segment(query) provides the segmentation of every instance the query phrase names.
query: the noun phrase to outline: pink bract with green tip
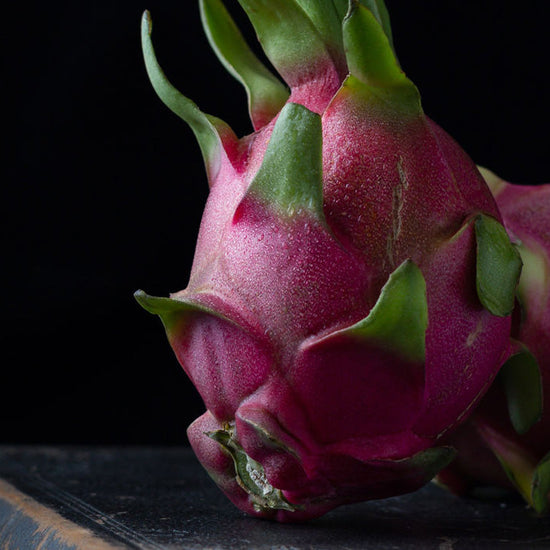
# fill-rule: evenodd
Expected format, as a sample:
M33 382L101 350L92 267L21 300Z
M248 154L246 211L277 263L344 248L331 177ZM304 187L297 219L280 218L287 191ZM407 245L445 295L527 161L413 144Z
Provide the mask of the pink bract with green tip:
M393 49L388 14L382 1L312 0L238 0L252 23L265 53L289 89L267 70L251 51L220 0L200 1L203 26L222 64L246 87L254 133L238 139L224 122L205 113L170 85L157 63L151 43L151 21L147 13L143 21L143 44L148 75L161 99L193 128L202 149L211 190L205 209L188 287L166 298L135 293L142 307L161 316L176 356L204 400L207 411L188 428L189 439L200 461L227 496L245 512L286 522L314 518L343 503L391 496L420 488L453 458L455 450L441 443L444 436L466 419L512 351L509 335L514 298L521 262L505 231L493 197L474 164L453 140L423 113L418 90L400 68Z

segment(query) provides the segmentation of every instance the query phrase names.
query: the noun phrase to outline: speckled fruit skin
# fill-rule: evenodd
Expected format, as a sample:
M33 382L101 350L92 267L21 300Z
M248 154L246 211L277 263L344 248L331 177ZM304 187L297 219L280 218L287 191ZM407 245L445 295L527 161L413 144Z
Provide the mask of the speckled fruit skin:
M512 267L490 252L504 233L496 203L475 165L453 139L423 113L417 89L401 70L394 55L387 15L382 2L348 2L240 1L255 27L267 55L291 90L281 99L276 83L269 93L255 94L268 77L249 78L252 62L239 34L231 34L232 22L220 1L201 1L205 29L221 61L246 84L255 132L239 139L223 122L204 114L167 84L150 50L150 19L144 19L145 54L150 77L161 98L193 127L203 151L211 189L202 222L188 286L166 298L155 298L138 291L136 297L146 309L161 316L176 356L204 400L207 411L188 428L188 437L198 458L229 499L248 514L293 522L316 517L341 504L395 495L420 488L454 457L454 450L440 441L466 419L510 354L511 309L496 298L496 306L483 290L486 273L507 273L512 301L519 264L507 236L503 242Z

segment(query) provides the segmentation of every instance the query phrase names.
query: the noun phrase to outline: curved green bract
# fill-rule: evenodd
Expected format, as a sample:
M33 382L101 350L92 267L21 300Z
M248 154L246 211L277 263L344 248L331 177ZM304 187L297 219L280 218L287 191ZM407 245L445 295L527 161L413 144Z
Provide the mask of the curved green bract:
M342 39L341 24L349 10L350 6L350 0L296 0L309 15L313 22L321 20L321 24L316 25L323 35L336 42L341 45ZM389 14L383 0L360 0L360 3L370 10L379 22L393 47L393 39ZM324 33L320 30L324 28L330 29L330 32ZM336 23L333 16L336 15Z
M409 465L415 468L419 468L425 472L428 479L435 477L435 475L448 465L456 457L457 453L455 448L448 446L444 446L440 447L433 447L419 452L406 460Z
M267 510L280 509L292 512L300 509L288 501L284 496L282 491L272 486L267 479L262 465L247 455L243 448L234 437L232 428L204 433L209 437L215 441L232 457L235 468L235 478L240 487L248 493L255 506L258 510Z
M534 509L540 514L548 513L550 505L549 501L550 493L550 453L547 453L537 465L533 478L531 495Z
M256 197L277 210L279 214L289 217L300 211L306 210L324 222L322 180L322 132L320 116L299 104L288 103L281 112L274 127L262 164L248 190L246 196Z
M250 117L256 130L268 123L279 111L287 100L289 94L286 88L262 63L251 50L221 0L201 0L200 4L202 23L210 43L213 49L224 66L245 87L248 97Z
M342 42L341 19L333 0L294 0L300 6L310 19L325 44L329 47L337 48L341 50L343 46Z
M529 505L533 506L532 496L533 472L533 467L529 458L515 453L516 449L503 447L496 449L492 446L492 451L499 462L504 472L508 478L516 488L520 494Z
M383 0L360 0L360 3L370 10L382 28L387 37L392 50L394 50L393 41L393 37L391 27L390 19L388 11Z
M500 375L502 379L507 400L510 419L514 428L519 435L524 434L541 418L543 405L543 396L542 381L537 360L523 344L517 353L512 356L501 368Z
M374 342L379 345L409 360L417 362L425 362L425 337L428 321L428 312L425 280L419 268L410 260L406 260L392 273L384 286L376 303L367 317L354 325L340 332Z
M194 313L205 313L222 319L226 319L223 315L200 304L164 297L159 297L148 295L143 290L139 290L134 293L135 300L147 311L154 314L159 315L167 331L170 331L184 316Z
M477 247L476 270L476 284L478 297L485 308L496 316L509 316L513 310L515 302L515 294L521 272L522 262L519 252L511 242L501 222L490 216L482 214L475 218L475 230Z
M343 22L343 36L347 62L350 73L367 84L378 87L407 87L416 90L413 84L406 76L400 67L389 39L384 29L372 11L355 0L350 4L350 9Z
M152 23L149 12L143 13L141 31L143 54L148 75L154 89L161 100L176 114L190 126L198 142L204 159L210 181L214 177L218 167L220 154L223 148L221 134L232 133L228 126L221 120L206 114L201 111L194 102L187 98L172 85L166 77L156 58L151 39Z
M334 61L323 36L297 0L238 0L247 14L258 36L260 42L268 58L286 82L291 86L302 83L307 77L307 69L311 66L321 64L325 66L331 65Z

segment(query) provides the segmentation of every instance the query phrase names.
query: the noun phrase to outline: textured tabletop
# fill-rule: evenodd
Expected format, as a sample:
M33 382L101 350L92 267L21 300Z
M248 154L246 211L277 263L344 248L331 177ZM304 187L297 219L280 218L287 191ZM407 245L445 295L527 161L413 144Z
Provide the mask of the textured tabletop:
M48 549L109 550L114 548L165 549L257 549L268 550L353 549L362 550L429 549L444 550L477 549L550 549L550 519L537 517L517 499L482 501L457 498L432 485L410 495L342 507L319 519L300 525L280 525L269 521L249 518L233 507L211 482L188 448L87 448L13 447L0 447L0 549L5 550Z

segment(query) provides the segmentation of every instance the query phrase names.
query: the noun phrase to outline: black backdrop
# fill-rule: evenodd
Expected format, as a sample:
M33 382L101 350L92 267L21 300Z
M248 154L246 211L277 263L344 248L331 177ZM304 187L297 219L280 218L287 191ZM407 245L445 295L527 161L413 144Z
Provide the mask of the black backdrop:
M203 411L200 400L170 351L159 320L143 311L132 298L133 290L143 288L152 294L163 295L185 287L207 189L200 152L189 129L156 99L143 68L139 39L140 17L145 8L152 12L157 55L173 83L206 110L228 121L240 135L249 132L244 92L219 64L201 31L197 2L190 0L121 0L92 2L19 3L3 13L3 172L2 291L0 443L186 444L185 426ZM403 67L421 89L425 111L451 133L478 163L491 167L511 182L538 183L550 179L548 167L548 0L464 2L388 0L396 46Z

